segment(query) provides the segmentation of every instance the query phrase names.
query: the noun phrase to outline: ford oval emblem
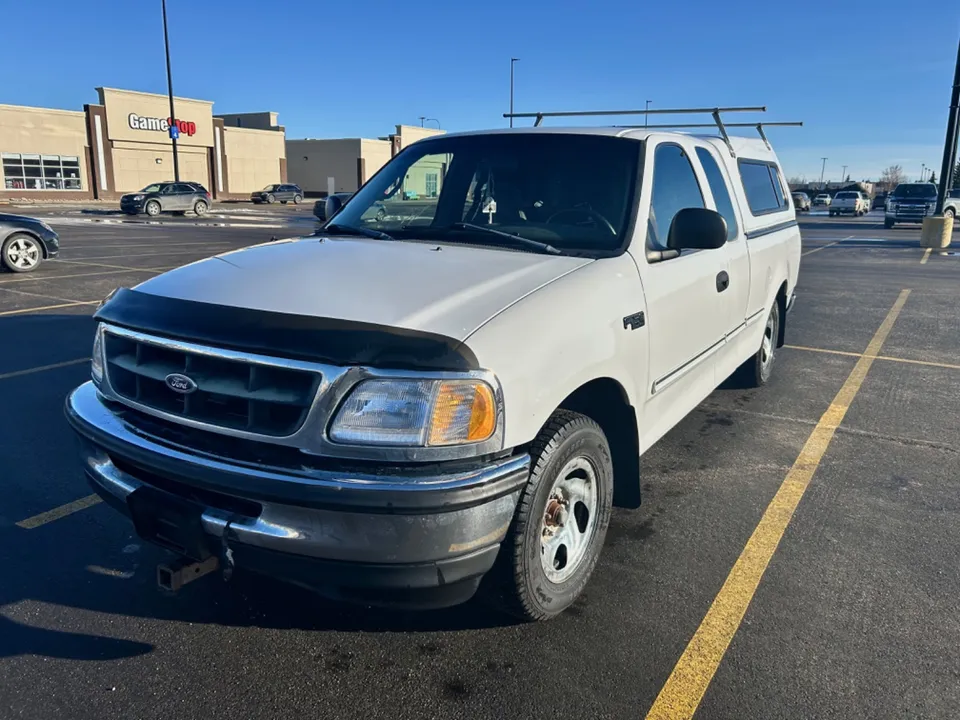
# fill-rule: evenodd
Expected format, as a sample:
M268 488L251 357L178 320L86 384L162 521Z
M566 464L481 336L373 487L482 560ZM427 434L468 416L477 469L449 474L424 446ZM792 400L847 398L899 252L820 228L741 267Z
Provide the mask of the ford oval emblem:
M197 383L192 379L184 374L176 373L171 373L165 377L165 382L168 387L175 392L182 394L188 394L192 393L198 389Z

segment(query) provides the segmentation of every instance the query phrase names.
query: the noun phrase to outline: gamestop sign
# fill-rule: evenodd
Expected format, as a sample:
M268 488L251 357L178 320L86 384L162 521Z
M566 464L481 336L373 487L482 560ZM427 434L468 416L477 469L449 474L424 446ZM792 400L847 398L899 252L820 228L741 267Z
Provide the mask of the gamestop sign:
M166 133L172 125L177 127L181 135L192 136L197 133L197 128L196 123L189 121L167 118L145 117L134 113L130 113L128 117L128 124L131 129L140 130L160 131Z

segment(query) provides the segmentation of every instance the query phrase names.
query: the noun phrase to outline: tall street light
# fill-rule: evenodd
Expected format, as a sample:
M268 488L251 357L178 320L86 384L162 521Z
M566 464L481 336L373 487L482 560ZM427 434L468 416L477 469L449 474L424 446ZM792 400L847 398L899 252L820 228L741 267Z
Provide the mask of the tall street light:
M164 39L166 60L166 65L170 111L170 126L169 131L172 144L172 148L174 169L174 179L176 183L180 181L177 144L178 129L175 123L175 115L170 56L167 25L166 4L166 0L162 0L162 8Z
M511 116L510 118L509 127L513 127L514 99L514 65L520 58L511 57L510 62L510 96L509 100L510 104L510 112Z
M958 44L958 51L947 126L945 144L939 180L939 189L936 210L936 215L942 215L944 202L953 180L957 147L960 142L960 44Z
M925 163L922 163L922 165L920 177L921 184L924 180L926 169Z
M824 181L825 163L830 158L824 157L820 159L822 159L822 167L820 181L821 189L824 189Z
M436 122L437 124L437 129L439 130L441 129L440 122L438 119L421 117L421 127L423 127L423 123L426 122Z
M848 166L847 165L843 165L842 167L841 182L846 182L846 171Z

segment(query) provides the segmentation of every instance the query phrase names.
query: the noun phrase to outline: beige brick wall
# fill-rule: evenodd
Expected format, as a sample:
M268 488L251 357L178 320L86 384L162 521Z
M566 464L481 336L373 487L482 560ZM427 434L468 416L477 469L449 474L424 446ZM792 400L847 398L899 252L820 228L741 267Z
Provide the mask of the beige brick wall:
M154 182L174 180L174 173L172 149L170 144L115 142L113 146L114 177L117 192L134 192ZM208 159L206 148L200 148L178 145L178 156L181 180L200 183L209 189ZM162 160L158 165L157 159Z
M281 183L280 170L280 159L286 157L284 133L278 131L225 127L223 131L223 140L227 163L227 181L230 194L247 193L273 183ZM288 181L297 182L289 176L288 164Z
M79 112L6 105L0 105L0 153L34 154L79 157L81 169L81 188L88 191L88 185L86 120L84 111ZM0 183L0 193L4 185Z

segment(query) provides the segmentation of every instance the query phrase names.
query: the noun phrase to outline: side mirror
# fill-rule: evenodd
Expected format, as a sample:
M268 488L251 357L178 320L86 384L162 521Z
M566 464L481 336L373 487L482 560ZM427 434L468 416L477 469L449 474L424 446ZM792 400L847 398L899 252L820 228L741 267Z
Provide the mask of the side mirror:
M330 195L325 199L324 213L327 221L331 220L336 213L342 208L343 204L341 198L335 195Z
M716 211L703 208L684 208L675 215L670 227L667 243L667 248L676 250L691 249L717 249L723 246L727 239L727 227L725 219Z

